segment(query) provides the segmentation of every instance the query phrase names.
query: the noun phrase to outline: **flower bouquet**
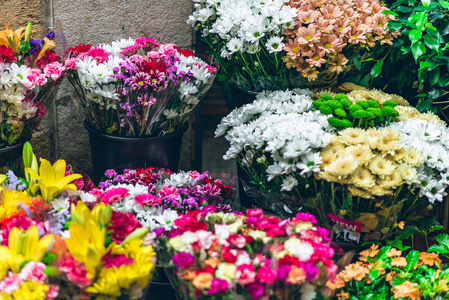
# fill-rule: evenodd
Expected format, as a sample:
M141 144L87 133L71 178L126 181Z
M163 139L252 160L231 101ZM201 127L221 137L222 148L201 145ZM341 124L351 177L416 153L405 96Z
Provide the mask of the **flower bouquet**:
M167 238L158 238L169 256L168 269L172 271L171 278L174 284L178 286L185 299L297 299L322 299L331 291L325 286L334 279L337 268L332 259L334 252L327 242L329 231L314 225L316 221L312 215L300 213L290 220L281 220L274 217L264 217L261 209L249 209L246 217L241 213L219 213L210 210L206 211L195 211L187 213L174 221L177 228L167 233Z
M447 264L443 264L439 255L434 252L420 252L415 250L411 251L406 255L402 252L410 247L404 247L399 243L400 249L389 246L380 248L375 244L369 249L361 252L359 260L355 263L348 265L342 272L337 275L337 280L335 286L337 289L337 296L339 300L348 299L366 299L372 297L389 300L392 299L447 299L449 296L449 269ZM445 252L447 256L447 248Z
M347 241L352 240L360 241L361 233L377 233L369 238L386 238L405 222L411 222L420 218L419 212L430 203L441 200L446 195L448 166L444 163L448 154L447 142L448 130L444 122L432 113L419 113L415 108L409 107L406 99L374 90L356 89L346 94L323 93L316 95L317 100L313 101L309 94L299 91L262 93L254 103L235 110L221 121L215 135L225 134L231 145L224 159L236 158L248 173L251 183L274 195L285 194L305 208L311 209L320 214L321 222L335 224L336 235Z
M65 63L68 69L68 77L75 89L86 116L87 124L99 132L109 135L124 137L134 137L163 136L179 131L185 127L186 123L200 99L207 92L215 77L216 69L195 56L187 49L182 50L174 44L163 44L151 39L142 37L135 40L131 39L116 41L109 44L100 44L96 46L81 44L68 50L68 57Z
M222 211L230 211L234 192L233 188L209 176L208 172L200 173L196 171L174 173L163 168L157 171L153 168L139 169L126 169L122 174L117 174L113 169L106 172L108 179L99 184L100 190L95 190L89 193L95 197L95 201L110 204L114 211L133 214L142 225L151 229L163 228L168 231L174 228L174 221L180 213L197 210L208 205L214 205Z
M375 0L362 3L358 1L287 1L283 0L257 1L252 0L240 1L217 1L195 0L195 9L187 22L201 31L202 39L211 50L222 68L224 79L235 82L241 87L255 91L274 90L296 87L328 86L336 81L337 75L350 69L360 68L361 62L375 60L385 44L392 44L392 38L400 33L387 29L388 21L395 20L395 16L381 13L387 9L382 2Z
M0 129L0 148L8 147L29 139L38 122L47 112L46 103L50 97L52 90L61 82L65 67L60 63L60 59L52 49L56 46L54 42L54 34L51 30L42 40L30 38L32 31L32 24L14 31L8 28L8 24L6 21L6 30L0 31L0 94L1 108L0 117L2 121Z

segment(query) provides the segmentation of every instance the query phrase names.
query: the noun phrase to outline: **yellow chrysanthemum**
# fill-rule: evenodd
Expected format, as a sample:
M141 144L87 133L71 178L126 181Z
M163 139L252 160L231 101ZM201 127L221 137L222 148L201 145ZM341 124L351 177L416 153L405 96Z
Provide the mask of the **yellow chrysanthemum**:
M379 196L379 197L388 195L392 195L393 193L392 191L383 187L378 185L374 185L370 190L371 193L375 196Z
M366 168L360 167L350 176L350 181L355 187L359 188L368 189L374 186L376 183L375 176Z
M44 300L46 299L46 295L50 288L48 285L34 281L29 280L22 283L21 283L19 288L17 289L12 293L13 299L27 299L40 300ZM1 296L0 299L4 299Z
M369 169L372 173L382 177L390 175L395 171L395 165L390 161L382 157L378 156L376 156L371 162L369 165Z
M404 159L406 154L406 150L403 148L399 148L394 151L394 153L393 157L394 161L399 162L400 162Z
M388 189L398 187L403 183L401 174L399 171L395 170L392 174L384 177L378 180L377 182L380 186L385 188Z
M339 132L340 137L339 138L340 142L341 142L347 145L357 145L365 143L367 139L366 131L362 130L364 129L350 127L352 128L347 128Z
M372 199L374 198L372 194L368 191L360 188L354 187L356 186L349 185L348 188L348 190L353 196L362 198L367 199Z
M25 192L18 191L0 188L0 220L10 217L18 213L21 209L19 203L27 204L31 203L32 198L28 196Z
M403 180L409 184L415 183L417 181L418 177L418 173L415 167L405 163L401 163L397 168L397 171L400 172L401 176L402 176Z
M341 179L342 177L346 177L350 175L355 171L359 164L359 162L355 160L352 156L344 156L338 158L333 162L328 166L330 167L325 168L325 171Z
M379 138L377 142L377 149L382 152L395 154L394 153L394 151L403 147L401 142L400 139L400 135L397 131L389 129L384 129L386 130L382 130L381 129Z
M324 168L329 166L331 163L337 159L337 157L333 151L327 150L320 154L322 159L322 163L320 165L321 169L324 170Z
M333 175L328 172L324 171L317 173L315 173L315 178L318 180L322 180L330 182L337 182L339 181L338 177L337 177Z
M407 150L406 148L405 154L404 161L409 164L413 166L418 166L422 164L423 164L424 160L423 154L417 150L413 148L408 148Z
M324 151L330 151L334 153L336 153L343 149L345 149L345 145L340 141L339 137L335 136L334 136L333 140L327 145Z
M361 145L352 146L348 147L345 151L345 154L352 156L355 160L359 161L361 165L364 165L368 163L374 156L369 146L361 144Z
M377 148L377 146L379 135L378 130L374 128L371 128L366 131L367 135L366 142L372 150Z

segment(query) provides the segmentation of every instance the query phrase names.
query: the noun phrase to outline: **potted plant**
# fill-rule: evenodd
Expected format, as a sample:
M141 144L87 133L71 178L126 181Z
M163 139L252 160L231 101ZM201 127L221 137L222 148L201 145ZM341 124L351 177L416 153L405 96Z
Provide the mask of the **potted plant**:
M56 88L62 80L65 68L61 63L60 59L52 49L56 46L54 42L54 34L51 30L42 40L31 38L32 30L32 23L14 31L8 27L8 23L6 21L6 29L0 32L0 101L1 109L0 116L1 120L0 133L0 165L2 169L2 173L6 173L7 169L21 170L20 161L23 144L30 139L33 131L46 113L48 104L55 96Z
M214 80L216 69L193 55L191 51L183 50L172 44L161 44L153 39L143 38L117 41L110 44L94 46L82 44L69 49L66 64L70 81L75 89L86 116L85 125L89 132L95 181L98 182L106 169L137 161L146 161L147 164L176 170L178 166L183 134L187 129L187 122L193 111Z

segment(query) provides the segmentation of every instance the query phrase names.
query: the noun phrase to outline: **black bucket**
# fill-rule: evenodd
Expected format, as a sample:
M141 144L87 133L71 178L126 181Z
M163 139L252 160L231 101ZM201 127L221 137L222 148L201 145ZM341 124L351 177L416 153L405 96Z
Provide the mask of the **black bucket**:
M31 139L31 136L20 143L15 145L3 148L0 149L0 174L7 174L8 170L12 170L17 176L24 176L23 171L23 161L22 157L24 144Z
M255 100L258 93L250 90L245 89L241 87L234 83L230 83L232 103L232 109L234 109L242 106L245 104L251 103Z
M85 121L84 124L89 133L93 171L94 182L98 183L103 176L106 170L122 165L139 161L144 161L146 166L167 168L174 172L178 171L183 136L189 125L186 125L183 129L176 133L160 137L136 138L119 137L103 134L96 131Z

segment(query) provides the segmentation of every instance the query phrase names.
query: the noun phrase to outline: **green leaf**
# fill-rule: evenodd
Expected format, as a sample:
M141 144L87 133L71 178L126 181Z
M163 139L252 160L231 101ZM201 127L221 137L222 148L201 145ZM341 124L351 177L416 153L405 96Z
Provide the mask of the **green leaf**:
M449 85L449 73L446 73L442 75L438 81L438 85L441 87L444 87Z
M412 11L413 9L414 8L403 6L398 6L395 10L395 11L403 13L408 13Z
M371 78L373 79L380 75L380 74L382 71L382 69L384 61L382 60L380 60L373 66L370 72Z
M422 36L422 31L419 29L414 29L410 31L409 35L409 39L413 42L418 41Z
M424 27L428 20L427 15L425 12L418 12L420 13L415 13L416 17L417 15L416 21L416 25L419 29L423 27Z
M31 46L29 41L25 42L23 40L20 44L20 51L24 54L28 53L31 49Z
M443 245L439 245L435 244L435 245L430 246L427 251L428 252L434 252L440 254L444 254L448 252L448 248L447 247Z
M432 87L433 86L438 83L438 81L440 77L440 73L439 68L437 68L429 72L429 81Z
M407 266L405 268L407 271L411 269L418 263L420 255L420 252L416 250L413 250L409 252L406 257L407 262Z
M440 234L435 237L435 238L440 244L445 245L448 249L449 247L449 236L446 234Z
M390 15L399 16L396 12L389 10L385 10L380 13L381 14L386 14Z
M414 97L420 98L428 96L427 95L427 93L421 93L417 95Z
M416 62L420 57L420 56L426 52L426 48L422 43L418 42L414 42L411 47L413 56L415 59Z
M388 24L387 28L393 31L400 30L402 28L402 24L400 22L396 21L392 21L388 22Z
M440 47L440 44L436 38L428 35L424 36L424 42L427 46L429 48L438 51Z
M439 0L439 4L444 8L449 8L449 2L447 2L449 1Z
M421 112L425 112L429 110L432 104L431 101L427 100L419 102L417 106L415 107Z
M422 2L421 0L422 4L426 10L427 10L429 6L431 1L429 0L422 0Z

